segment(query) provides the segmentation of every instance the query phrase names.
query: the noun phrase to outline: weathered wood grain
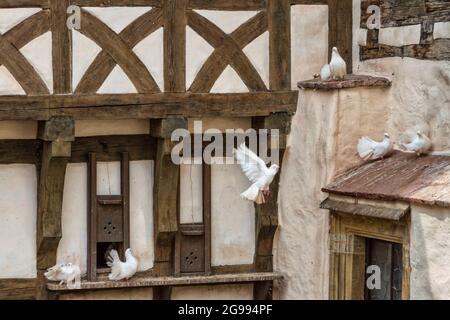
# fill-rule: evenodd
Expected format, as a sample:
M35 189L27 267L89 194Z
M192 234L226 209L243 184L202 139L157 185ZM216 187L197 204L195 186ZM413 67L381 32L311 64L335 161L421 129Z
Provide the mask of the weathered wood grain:
M36 279L0 279L0 300L30 300L35 299L36 283Z
M289 0L268 0L268 7L267 11L268 19L268 28L270 36L270 42L269 46L270 56L269 69L270 67L270 90L289 90L291 87L291 58L290 53L291 47L290 18L291 20L290 9L290 4Z
M0 8L19 8L24 7L22 8L29 7L36 7L49 8L50 4L50 0L0 0Z
M134 6L144 6L161 7L164 0L71 0L72 4L81 6L98 7L118 7L125 6L123 7Z
M51 21L52 43L53 78L53 90L55 94L61 94L70 93L72 90L72 40L71 42L72 32L66 25L67 16L66 11L70 4L70 0L51 0Z
M111 55L106 50L102 50L96 57L87 70L81 79L75 91L75 94L87 94L85 93L95 94L117 64ZM119 36L129 48L133 48L141 41L158 29L163 26L162 10L158 8L155 8L144 14L127 26L124 30L120 32Z
M177 93L151 94L124 94L102 95L80 95L72 96L68 95L32 97L22 96L0 96L0 120L46 120L55 115L71 115L75 120L88 119L131 119L163 118L172 115L177 115L197 117L208 116L230 116L247 117L268 115L275 112L295 112L297 107L298 91L284 91L279 92L244 93L224 94Z
M348 88L365 87L369 88L372 87L386 87L386 88L391 86L391 81L387 78L362 75L347 75L343 80L339 80L321 81L320 78L310 80L302 81L297 84L300 89L327 90L331 90Z
M40 151L41 146L41 142L37 140L0 140L0 164L13 164L17 163L22 164L35 164Z
M188 8L190 9L225 10L237 10L241 11L250 10L261 10L266 8L267 0L244 0L246 1L238 0L189 0Z
M329 57L331 60L331 48L337 47L341 56L342 56L347 65L347 73L351 75L353 66L353 57L352 53L353 49L353 4L352 0L328 0L329 12Z
M50 10L42 10L21 22L8 31L4 34L4 38L14 46L18 49L22 48L25 45L46 32L50 30Z
M164 3L164 80L165 84L164 86L165 92L186 92L186 12L187 0L166 0Z

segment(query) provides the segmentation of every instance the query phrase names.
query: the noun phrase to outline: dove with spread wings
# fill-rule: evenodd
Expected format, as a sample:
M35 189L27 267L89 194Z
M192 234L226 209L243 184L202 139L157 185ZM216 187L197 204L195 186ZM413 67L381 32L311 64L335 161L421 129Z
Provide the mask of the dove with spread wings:
M110 280L117 281L132 278L137 271L138 267L138 261L133 255L131 249L126 249L125 254L126 262L121 262L118 252L113 249L109 251L107 259L107 265L111 268L111 272L108 277Z
M248 149L243 142L237 149L234 149L234 154L244 173L251 182L252 184L248 189L241 194L241 197L259 204L265 203L265 197L269 195L270 191L270 185L278 172L280 168L278 165L274 164L268 169L265 162L249 149Z
M60 281L60 285L65 284L70 288L68 289L73 289L79 286L81 277L81 272L78 266L71 263L60 263L48 269L44 274L47 279L51 281Z

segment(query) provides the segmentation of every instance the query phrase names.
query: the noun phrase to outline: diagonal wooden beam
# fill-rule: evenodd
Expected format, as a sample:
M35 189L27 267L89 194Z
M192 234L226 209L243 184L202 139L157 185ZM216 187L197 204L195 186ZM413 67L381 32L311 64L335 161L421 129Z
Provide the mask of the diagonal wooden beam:
M49 90L34 68L20 52L20 51L9 42L4 37L0 35L0 65L4 65L6 67L28 95L49 94Z
M88 37L95 42L108 53L123 70L134 85L139 93L149 93L160 92L158 86L146 67L132 50L122 39L122 38L97 18L86 11L82 9L81 22L81 27L80 32Z
M77 86L75 93L96 93L113 69L117 64L111 55L106 50L102 50L93 61L85 73ZM119 36L129 48L133 48L141 41L158 29L163 26L162 9L156 8L149 11L134 21L123 30L120 32Z
M50 14L49 10L42 10L21 22L8 31L4 34L4 38L9 42L15 47L19 49L36 38L42 35L46 32L50 30Z
M188 11L188 25L213 46L215 50L202 67L191 86L190 91L195 92L209 92L218 78L225 69L227 65L231 65L239 75L250 91L268 91L258 72L242 50L245 46L267 30L267 22L265 10L261 12L251 19L242 25L230 35L225 34L221 29L207 19L192 11Z

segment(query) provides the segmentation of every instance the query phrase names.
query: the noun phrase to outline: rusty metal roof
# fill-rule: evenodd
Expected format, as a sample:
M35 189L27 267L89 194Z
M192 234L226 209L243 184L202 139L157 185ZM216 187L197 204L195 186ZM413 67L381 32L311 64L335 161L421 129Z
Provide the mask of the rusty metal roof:
M362 198L381 200L399 200L430 205L450 207L450 156L430 156L432 155L417 157L415 154L396 151L391 157L381 160L368 163L350 170L343 174L336 177L332 183L322 189L323 192Z

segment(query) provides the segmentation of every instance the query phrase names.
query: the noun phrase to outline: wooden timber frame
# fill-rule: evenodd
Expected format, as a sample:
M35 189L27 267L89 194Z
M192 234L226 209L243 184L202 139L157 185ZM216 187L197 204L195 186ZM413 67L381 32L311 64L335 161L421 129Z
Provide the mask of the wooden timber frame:
M329 46L338 46L351 71L351 30L352 23L351 0L14 0L0 0L0 8L24 8L37 7L43 9L0 36L0 65L5 66L25 91L25 96L0 96L0 120L26 120L39 121L39 135L37 140L0 140L0 164L21 163L36 163L38 181L37 263L38 273L36 280L0 280L0 298L52 298L42 273L56 262L56 250L62 235L61 220L62 201L66 165L70 162L87 162L87 154L96 153L97 161L119 161L121 152L127 152L130 160L150 159L155 161L154 207L155 261L152 276L173 276L174 240L177 232L176 207L179 167L171 163L169 152L171 145L168 133L171 129L184 127L188 117L252 117L255 128L281 128L282 142L289 132L290 118L297 108L298 92L291 87L290 8L294 5L329 5ZM211 267L212 274L272 271L272 242L278 223L277 201L278 179L268 204L256 207L256 245L254 265ZM72 87L72 33L66 26L68 5L81 6L81 33L92 40L102 49L87 70L76 87ZM113 119L150 119L151 135L74 138L74 122L78 120L108 120ZM160 27L164 27L164 92L159 88L151 74L132 50L135 45ZM19 50L25 45L48 31L52 31L53 90L49 90L40 76ZM214 49L189 88L186 88L186 36L184 31L187 25L207 41ZM82 7L115 7L151 6L152 9L131 23L117 34ZM270 83L267 87L242 49L251 42L266 31L269 31L270 71ZM239 11L254 10L259 12L229 35L225 33L213 23L194 11L198 9ZM120 66L136 88L137 94L96 94L99 88L116 65ZM228 64L234 69L248 88L248 93L214 94L209 91ZM271 299L273 281L255 282L254 299ZM170 286L155 287L155 299L170 299Z

